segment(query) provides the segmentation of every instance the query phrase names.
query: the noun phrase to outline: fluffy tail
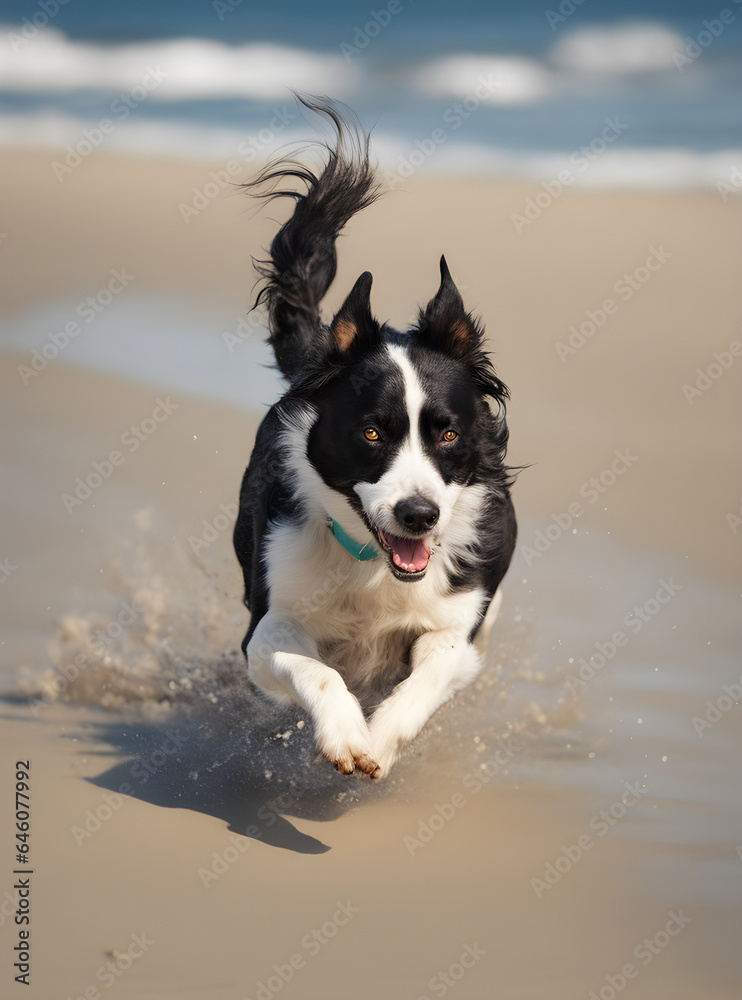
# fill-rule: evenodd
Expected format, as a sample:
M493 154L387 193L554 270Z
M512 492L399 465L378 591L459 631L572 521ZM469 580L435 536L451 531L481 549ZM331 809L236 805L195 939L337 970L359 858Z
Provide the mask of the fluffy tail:
M269 164L255 180L244 185L249 191L266 200L284 197L293 198L296 203L293 214L274 237L269 250L269 259L253 263L264 280L254 305L264 302L268 305L270 338L279 368L291 381L326 342L328 329L320 320L320 303L335 276L337 261L335 243L340 232L352 216L372 203L379 196L379 186L369 159L369 139L351 110L327 98L296 97L306 108L322 115L330 121L336 134L335 146L324 143L327 153L326 165L319 176L296 160L282 159ZM305 185L305 192L282 187L282 182L296 178Z

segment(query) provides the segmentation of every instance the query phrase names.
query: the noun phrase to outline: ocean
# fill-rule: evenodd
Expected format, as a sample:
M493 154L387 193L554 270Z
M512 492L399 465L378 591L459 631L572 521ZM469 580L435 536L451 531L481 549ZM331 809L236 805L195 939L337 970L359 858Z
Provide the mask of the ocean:
M739 175L742 156L740 129L742 6L731 1L727 9L696 0L619 3L615 0L566 0L493 3L469 0L457 4L395 0L373 7L356 2L258 4L251 0L205 0L163 4L97 4L90 0L5 0L0 6L0 145L80 148L207 160L239 158L246 166L313 132L298 113L291 91L328 94L353 106L365 127L374 129L374 149L393 186L416 172L550 178L567 168L578 185L668 188L709 187Z

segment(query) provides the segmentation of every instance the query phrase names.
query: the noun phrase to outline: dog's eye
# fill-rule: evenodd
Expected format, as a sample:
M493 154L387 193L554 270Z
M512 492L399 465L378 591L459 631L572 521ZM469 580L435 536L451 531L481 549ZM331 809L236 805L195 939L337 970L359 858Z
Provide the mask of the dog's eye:
M452 442L457 439L458 435L454 430L450 429L443 434L443 440L446 442Z
M365 437L368 441L374 442L378 441L380 436L378 431L373 427L366 427L363 432Z

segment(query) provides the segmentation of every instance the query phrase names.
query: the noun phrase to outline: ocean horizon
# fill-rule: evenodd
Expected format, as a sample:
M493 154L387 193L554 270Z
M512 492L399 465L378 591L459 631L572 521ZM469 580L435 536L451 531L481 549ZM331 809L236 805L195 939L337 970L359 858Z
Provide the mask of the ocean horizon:
M613 0L568 0L546 5L531 2L494 5L468 0L453 11L448 4L395 0L370 8L364 4L331 2L316 10L292 1L262 10L248 0L188 1L171 10L139 3L107 8L85 0L40 0L35 4L5 1L0 8L0 147L40 147L87 155L89 151L216 161L238 158L246 167L312 135L312 126L302 119L292 93L328 94L352 106L365 128L373 130L375 153L392 186L413 173L492 175L548 179L570 169L575 185L677 188L727 184L742 165L739 100L742 77L742 4L712 14L703 2L619 4Z

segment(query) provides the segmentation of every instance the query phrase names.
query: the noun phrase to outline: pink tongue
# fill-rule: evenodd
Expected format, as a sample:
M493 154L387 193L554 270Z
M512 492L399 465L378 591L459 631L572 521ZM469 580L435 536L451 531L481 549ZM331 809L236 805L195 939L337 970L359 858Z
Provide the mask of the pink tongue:
M393 548L395 564L405 571L418 571L424 569L429 562L430 554L421 540L398 537L384 533L385 541Z

